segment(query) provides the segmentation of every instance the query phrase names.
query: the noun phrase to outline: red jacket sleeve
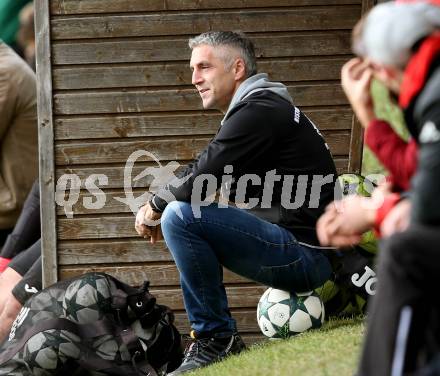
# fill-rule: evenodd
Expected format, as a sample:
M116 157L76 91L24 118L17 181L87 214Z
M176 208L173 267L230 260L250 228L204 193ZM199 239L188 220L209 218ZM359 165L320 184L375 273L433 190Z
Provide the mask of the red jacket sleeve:
M410 180L414 173L417 167L417 143L412 139L408 142L402 139L393 129L388 122L375 119L369 125L365 133L365 142L374 153L380 161L390 173L392 183L400 190L408 190L410 185Z
M394 193L393 193L386 197L382 205L377 209L376 214L374 228L376 236L379 238L381 237L380 228L381 225L383 221L388 214L397 204L400 200L401 198L400 194Z

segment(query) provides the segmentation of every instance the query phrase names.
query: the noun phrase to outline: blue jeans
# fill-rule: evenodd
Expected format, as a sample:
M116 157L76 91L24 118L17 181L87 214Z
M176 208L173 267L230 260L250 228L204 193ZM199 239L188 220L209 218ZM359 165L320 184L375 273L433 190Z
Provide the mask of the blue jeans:
M193 330L199 333L211 332L221 335L227 335L237 330L235 320L231 317L224 286L222 266L240 275L265 285L284 290L301 292L308 291L320 286L330 277L331 267L327 257L318 250L300 245L291 232L277 225L267 222L244 210L232 207L220 208L215 204L201 208L200 218L195 218L190 203L174 201L168 205L162 216L162 230L165 240L179 271L185 306Z

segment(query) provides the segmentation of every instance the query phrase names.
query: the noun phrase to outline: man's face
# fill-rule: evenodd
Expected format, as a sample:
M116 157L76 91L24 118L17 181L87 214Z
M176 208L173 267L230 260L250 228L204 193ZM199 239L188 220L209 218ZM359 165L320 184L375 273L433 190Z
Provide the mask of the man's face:
M222 51L219 50L227 47L217 47L217 49L208 45L201 45L193 48L190 64L192 72L192 83L198 91L201 97L204 109L218 109L225 113L227 110L234 94L240 83L237 79L235 64L229 69L226 69L225 63L220 54Z

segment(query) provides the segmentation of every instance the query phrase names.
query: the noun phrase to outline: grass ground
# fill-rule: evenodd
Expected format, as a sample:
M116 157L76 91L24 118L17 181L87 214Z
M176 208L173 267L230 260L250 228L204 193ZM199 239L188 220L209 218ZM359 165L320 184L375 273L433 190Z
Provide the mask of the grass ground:
M264 376L268 375L275 376L331 376L335 375L339 376L352 375L355 371L361 344L364 327L362 317L352 319L335 319L328 322L320 329L304 333L286 340L268 341L253 346L248 350L240 355L229 358L224 361L192 373L195 376Z

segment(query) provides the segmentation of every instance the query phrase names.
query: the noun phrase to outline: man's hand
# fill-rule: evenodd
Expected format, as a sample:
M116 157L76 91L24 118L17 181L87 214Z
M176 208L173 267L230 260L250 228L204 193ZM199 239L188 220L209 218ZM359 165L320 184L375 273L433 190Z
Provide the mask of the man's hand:
M162 235L160 225L155 223L161 218L161 213L154 212L151 206L148 202L147 204L141 207L136 215L135 226L137 233L145 238L150 238L151 243L153 244L158 240L162 239Z
M380 227L380 230L383 237L388 237L395 233L404 231L408 228L410 220L411 202L407 199L406 199L399 202L388 214L383 221Z
M317 223L317 233L319 240L322 245L328 245L338 247L344 247L359 243L363 233L373 226L377 207L371 199L354 195L346 197L342 200L333 202L327 207L325 212L320 218Z
M359 58L353 58L343 65L341 72L341 81L343 89L352 107L362 126L366 128L368 125L375 117L372 98L370 91L371 81L373 77L373 72L368 62Z
M151 244L155 244L158 241L163 239L163 237L160 224L152 228L150 239Z
M377 209L383 204L385 199L388 195L392 194L392 184L385 180L384 180L379 183L379 184L374 190L371 195L371 197L377 208Z

